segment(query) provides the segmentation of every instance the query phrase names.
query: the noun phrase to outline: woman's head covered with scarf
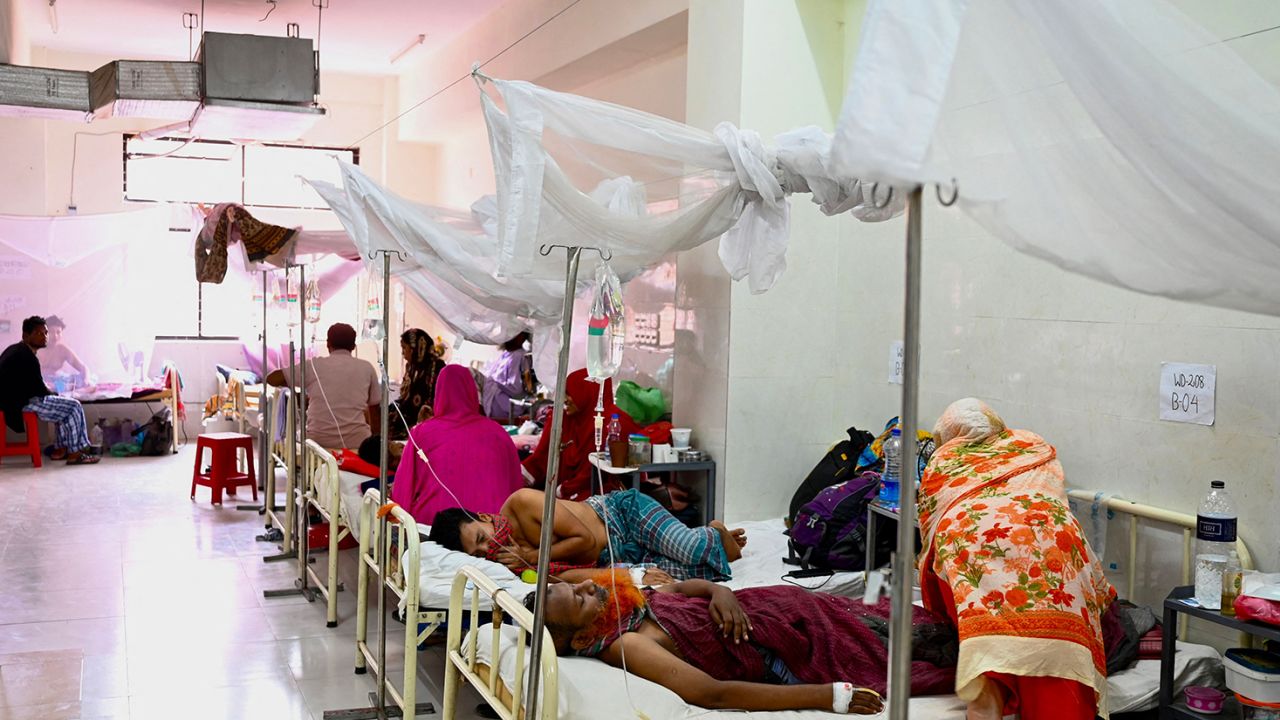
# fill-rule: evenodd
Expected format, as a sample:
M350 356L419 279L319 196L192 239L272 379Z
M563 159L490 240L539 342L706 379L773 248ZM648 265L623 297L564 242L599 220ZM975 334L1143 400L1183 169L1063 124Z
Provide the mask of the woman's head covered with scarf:
M434 341L426 331L418 328L412 328L403 332L400 338L406 369L412 370L427 364L432 359L436 358Z
M592 466L589 460L590 453L594 451L594 414L602 385L588 379L586 369L580 369L569 374L566 380L566 404L561 445L561 462L558 477L558 498L581 501L592 495L597 488L592 487ZM534 479L534 487L542 488L545 484L549 458L551 428L549 422L534 453L524 461L524 467ZM604 396L603 414L606 426L613 414L618 414L624 436L637 432L639 428L628 414L620 410L613 402L612 380L606 380L603 386ZM606 484L605 491L622 488L615 476L607 475L603 479Z
M971 443L983 442L1005 431L1006 425L999 415L981 400L970 397L955 401L945 409L935 425L933 435L939 449L952 440L959 439Z

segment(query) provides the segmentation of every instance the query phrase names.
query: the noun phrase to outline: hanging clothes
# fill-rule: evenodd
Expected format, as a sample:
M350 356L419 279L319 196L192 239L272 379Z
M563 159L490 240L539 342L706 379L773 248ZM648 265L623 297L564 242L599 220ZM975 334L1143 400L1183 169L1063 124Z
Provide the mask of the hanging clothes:
M226 274L228 246L241 241L248 260L258 262L285 251L297 234L297 228L287 228L263 222L255 218L239 205L225 203L217 206L207 216L203 227L197 237L195 249L195 263L197 282L221 283Z

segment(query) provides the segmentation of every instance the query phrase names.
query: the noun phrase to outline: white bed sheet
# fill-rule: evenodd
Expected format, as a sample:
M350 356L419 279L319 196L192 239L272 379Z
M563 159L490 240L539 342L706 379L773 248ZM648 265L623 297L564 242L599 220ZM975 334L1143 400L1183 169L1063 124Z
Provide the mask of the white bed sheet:
M559 720L586 720L635 717L633 706L652 718L679 720L734 714L740 718L740 711L715 711L688 705L667 688L632 675L624 679L624 672L596 659L568 657L559 659ZM1108 679L1111 713L1133 712L1157 707L1160 664L1158 660L1144 660ZM1217 651L1208 646L1179 643L1175 661L1175 687L1180 688L1194 684L1222 685L1222 663ZM965 704L955 695L944 696L913 698L910 705L910 716L937 720L964 720ZM514 686L516 628L505 627L500 655L500 676L509 689ZM802 718L850 717L827 712L804 711L753 712L750 717L772 720L798 720ZM484 633L478 651L479 660L492 667L489 636Z
M360 486L371 478L344 470L338 470L340 499L339 522L349 528L358 537L363 494ZM320 501L325 503L330 496L329 475L322 464L316 471L314 485Z

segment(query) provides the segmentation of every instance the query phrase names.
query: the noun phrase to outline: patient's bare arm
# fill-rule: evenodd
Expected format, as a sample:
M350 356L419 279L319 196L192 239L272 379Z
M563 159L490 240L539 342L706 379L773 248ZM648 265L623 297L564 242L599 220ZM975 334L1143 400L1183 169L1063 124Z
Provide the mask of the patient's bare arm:
M712 709L727 709L757 711L812 709L832 711L833 705L833 687L827 684L777 685L736 681L721 681L696 668L665 649L654 640L636 632L628 632L611 645L599 657L620 668L625 650L627 671L667 687L689 704ZM869 692L855 692L848 712L858 714L873 714L881 710L880 699Z

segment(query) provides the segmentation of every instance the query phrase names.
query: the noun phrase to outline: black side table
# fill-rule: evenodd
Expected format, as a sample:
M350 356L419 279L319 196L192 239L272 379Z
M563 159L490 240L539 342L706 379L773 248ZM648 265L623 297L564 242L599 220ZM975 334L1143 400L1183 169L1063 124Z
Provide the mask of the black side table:
M1241 717L1242 711L1239 703L1230 693L1220 714L1208 715L1191 710L1187 707L1183 698L1174 698L1174 664L1177 622L1179 613L1227 627L1253 636L1280 641L1280 627L1251 621L1243 621L1222 614L1221 612L1187 604L1184 600L1194 597L1194 586L1182 586L1174 589L1165 600L1163 608L1163 636L1159 698L1160 716L1162 720L1230 720Z

